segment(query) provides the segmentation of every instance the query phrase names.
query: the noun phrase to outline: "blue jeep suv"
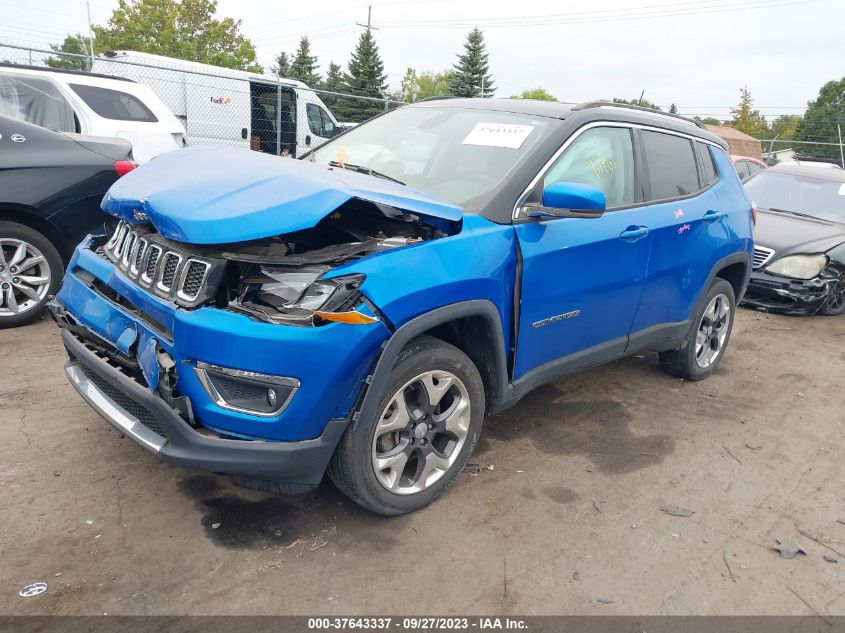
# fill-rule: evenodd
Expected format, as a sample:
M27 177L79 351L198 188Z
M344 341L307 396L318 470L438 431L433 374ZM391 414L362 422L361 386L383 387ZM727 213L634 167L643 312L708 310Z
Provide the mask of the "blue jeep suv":
M236 484L265 491L298 492L314 488L326 472L340 489L365 508L386 515L406 513L430 503L454 481L478 441L485 415L508 408L533 388L566 374L644 350L658 351L661 365L671 374L695 381L712 374L728 346L736 304L747 286L753 249L751 208L722 141L694 122L680 117L598 102L577 105L517 100L451 99L427 101L396 109L344 133L298 160L203 145L162 155L117 181L103 201L103 209L118 219L110 235L90 236L75 251L62 287L51 306L69 356L65 370L72 385L110 424L169 464L231 474Z

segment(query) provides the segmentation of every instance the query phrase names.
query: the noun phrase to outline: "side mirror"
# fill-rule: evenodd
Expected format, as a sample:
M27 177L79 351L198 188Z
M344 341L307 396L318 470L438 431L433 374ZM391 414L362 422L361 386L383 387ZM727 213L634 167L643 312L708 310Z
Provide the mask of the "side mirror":
M556 182L547 186L542 192L542 203L528 210L528 217L571 217L594 218L600 217L606 209L606 198L605 193L595 187L579 183L567 182Z

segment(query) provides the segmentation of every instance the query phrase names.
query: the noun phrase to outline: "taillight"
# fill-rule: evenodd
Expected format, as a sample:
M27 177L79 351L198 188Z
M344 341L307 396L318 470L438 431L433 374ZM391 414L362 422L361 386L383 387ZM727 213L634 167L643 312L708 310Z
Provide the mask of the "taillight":
M138 165L136 162L128 160L119 160L114 163L114 168L118 175L122 176L135 169Z
M756 203L752 201L751 206L751 215L753 224L756 225L758 210Z

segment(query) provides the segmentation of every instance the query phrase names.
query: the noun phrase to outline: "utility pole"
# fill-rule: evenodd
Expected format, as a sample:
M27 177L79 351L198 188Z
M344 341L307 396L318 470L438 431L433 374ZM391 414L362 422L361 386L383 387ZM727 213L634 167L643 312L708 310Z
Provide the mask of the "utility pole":
M837 123L837 127L839 140L840 156L841 164L845 170L845 152L843 149L843 145L841 129L841 124Z
M86 3L87 8L88 28L88 35L90 52L89 71L93 70L94 51L93 40L93 33L91 20L90 5L90 0L87 0Z
M482 75L481 78L481 98L484 98L485 94L484 77L484 75Z
M378 27L374 27L371 23L372 5L368 5L368 16L366 24L356 22L356 25L364 27L368 30L379 30Z

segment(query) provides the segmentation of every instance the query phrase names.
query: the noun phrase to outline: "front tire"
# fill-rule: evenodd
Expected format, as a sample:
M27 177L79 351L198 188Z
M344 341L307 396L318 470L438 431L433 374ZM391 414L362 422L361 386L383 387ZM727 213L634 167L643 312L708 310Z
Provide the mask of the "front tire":
M60 255L55 246L42 234L27 226L18 223L2 221L0 225L0 329L20 326L33 322L43 314L49 297L57 292L60 285L64 266Z
M670 374L693 381L703 380L711 375L723 357L730 339L736 311L736 302L733 288L729 282L717 277L712 282L693 320L687 338L682 347L664 352L659 354L660 365Z
M830 295L819 310L818 314L825 316L838 316L845 313L845 275L843 275L836 286L832 289Z
M472 361L459 349L436 338L422 336L411 342L398 356L377 407L378 416L372 419L359 419L352 422L343 435L327 472L338 488L362 507L381 515L401 515L421 508L432 502L451 486L475 447L483 425L485 397L481 376Z

